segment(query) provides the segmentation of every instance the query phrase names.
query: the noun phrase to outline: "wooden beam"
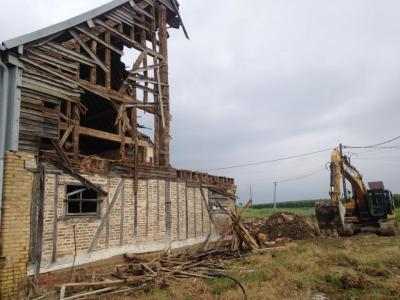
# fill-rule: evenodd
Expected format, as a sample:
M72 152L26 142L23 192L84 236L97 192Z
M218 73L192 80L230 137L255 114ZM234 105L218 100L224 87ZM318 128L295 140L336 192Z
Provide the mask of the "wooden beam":
M57 154L62 161L62 162L50 156L48 157L56 166L60 168L65 172L80 182L86 187L90 190L96 191L100 196L104 196L105 197L109 194L94 184L90 181L80 175L74 170L72 168L68 162L68 161L64 152L58 144L54 141L52 141L52 143L55 149Z
M38 217L37 238L35 254L36 254L35 260L34 271L34 282L37 286L39 283L40 271L40 267L42 260L42 249L43 237L44 215L45 188L45 170L43 165L39 165L39 182L38 180L39 187L39 196Z
M89 55L96 63L98 65L107 73L111 72L110 71L109 67L108 67L98 58L96 54L94 54L90 48L81 40L78 33L72 30L68 30L71 35L79 44Z
M92 84L96 84L97 82L97 67L95 66L96 67L92 67L90 73L90 81ZM97 41L93 40L91 42L91 50L96 56L97 54Z
M66 130L59 143L60 147L63 147L64 145L71 133L74 128L74 125L70 125L72 126L69 126Z
M121 86L120 90L119 88L119 93L124 94L125 94L126 90L128 86L129 79L133 71L134 71L139 68L139 67L142 63L147 55L147 51L143 51L137 59L133 66L131 70L128 74L126 78Z
M75 28L92 39L96 41L109 49L113 51L117 54L121 56L123 55L123 51L121 50L109 43L107 43L97 36L84 28L80 26L78 26Z
M122 138L120 135L102 131L85 127L79 126L75 126L75 128L79 133L79 135L87 136L101 139L119 143L122 143ZM135 140L129 137L125 137L125 142L128 144L135 144ZM139 140L138 145L142 147L147 147L148 145L147 141ZM67 123L61 122L60 125L60 129L64 131L67 127Z
M105 63L108 69L111 69L111 53L110 49L106 48L105 51ZM111 90L112 81L111 78L111 72L106 72L105 75L105 86L106 88ZM109 31L106 31L105 34L105 42L110 44L111 42L111 35Z
M120 218L120 241L119 245L122 246L123 246L124 242L124 232L125 214L125 190L124 185L122 185L121 194L121 199Z
M96 248L99 239L101 234L112 211L115 205L117 199L123 189L124 184L125 180L121 179L112 198L112 200L104 216L102 217L101 222L93 238L90 246L88 252L93 252Z
M58 184L59 186L58 178L58 174L55 174L54 196L53 213L53 235L52 254L52 263L56 262L57 258L57 252L58 232Z
M77 128L77 126L74 126L72 135L72 139L74 155L75 160L78 160L79 158L80 141L79 138L79 131ZM73 116L74 124L80 124L80 109L78 105L74 104L73 105Z
M93 20L96 24L101 26L108 30L113 35L129 46L142 51L147 50L149 54L149 55L157 57L162 58L162 55L158 53L147 48L145 48L137 42L132 40L130 37L122 33L121 33L116 29L110 26L104 22L98 19Z
M161 82L159 69L157 69L157 75L158 85L159 93L158 97L159 101L159 107L162 124L162 127L165 131L166 127L164 111L163 98Z

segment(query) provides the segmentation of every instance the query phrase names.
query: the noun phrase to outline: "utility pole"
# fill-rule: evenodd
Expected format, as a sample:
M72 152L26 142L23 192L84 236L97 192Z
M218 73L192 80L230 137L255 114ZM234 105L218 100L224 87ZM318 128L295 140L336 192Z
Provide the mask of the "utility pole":
M252 184L250 184L250 199L253 203L253 197Z
M344 159L343 152L343 146L341 143L339 146L340 150L341 164L341 171L343 187L344 198L347 203L348 198L347 191L346 181L344 175L344 170L343 157Z
M277 183L275 180L274 185L274 209L276 209L276 202L277 188Z

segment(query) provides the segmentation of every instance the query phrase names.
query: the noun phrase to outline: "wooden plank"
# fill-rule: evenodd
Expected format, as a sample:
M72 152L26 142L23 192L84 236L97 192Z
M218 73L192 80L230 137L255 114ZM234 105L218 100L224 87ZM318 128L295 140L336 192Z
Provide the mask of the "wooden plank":
M177 220L176 224L177 228L176 227L177 233L177 239L179 242L180 238L180 205L179 200L180 202L179 191L179 181L177 181L176 184L176 188L177 200L176 198L177 204L176 208L177 210L176 212L177 216Z
M93 84L97 84L97 67L92 67L90 71L90 82ZM91 46L90 48L92 52L96 55L97 55L97 42L96 40L92 40L90 44L91 44Z
M109 70L110 68L111 70L111 53L110 49L106 48L105 51L105 64ZM106 72L105 77L105 86L107 89L111 89L111 72ZM106 31L105 34L105 42L111 44L111 33L108 31Z
M160 231L160 181L161 180L157 179L157 236L159 235Z
M90 181L80 175L74 170L71 168L68 162L69 161L64 152L59 146L57 142L53 141L52 142L52 143L59 157L64 162L60 164L59 160L52 158L49 155L48 159L52 161L55 165L63 170L71 176L82 183L85 186L89 189L92 190L96 191L100 196L105 197L109 194L94 184Z
M60 69L73 75L76 75L78 72L78 70L75 70L56 63L48 59L45 59L38 56L31 54L26 55L37 62L43 63L49 65L50 65L55 69Z
M83 42L79 36L79 34L73 30L70 30L68 31L71 35L80 45L89 55L96 63L98 65L105 71L103 72L109 73L110 71L110 69L98 58L96 54L94 54L90 48Z
M54 43L50 42L52 43L46 43L48 44L42 46L42 48L52 52L54 52L68 58L72 60L76 60L86 65L90 66L94 66L96 65L95 61L90 58L75 51L66 48L58 44Z
M71 133L74 128L74 125L72 125L68 127L59 143L60 147L64 147L63 146L67 140Z
M101 222L93 238L90 246L88 251L89 253L95 251L98 241L103 230L109 217L122 190L124 185L124 179L121 179L112 198L112 200L107 210L106 214L102 217Z
M133 40L128 36L124 34L119 32L119 31L100 20L98 19L93 20L96 24L101 26L108 30L115 37L119 39L123 42L129 46L142 51L147 50L149 55L157 57L162 58L162 55L149 49L145 48L144 48L137 42Z
M119 135L94 129L89 128L75 125L73 129L79 131L79 135L88 136L101 139L119 143L123 142L122 141L122 137ZM138 144L138 145L142 147L147 147L148 145L146 141L140 140L139 139ZM125 138L125 142L128 144L135 144L135 142L132 138L126 137ZM67 123L61 122L60 125L60 129L65 131L68 127Z
M147 239L149 236L149 180L146 180L146 214L145 233Z
M125 184L123 184L121 190L121 200L120 219L120 246L123 246L124 242L124 234L125 208Z
M185 180L185 217L186 225L185 223L186 231L186 239L189 239L189 216L188 199L188 190L187 183Z
M43 230L44 222L44 217L45 195L45 169L41 164L39 167L39 202L38 211L37 240L35 254L36 257L34 267L34 282L37 286L39 284L40 276L40 270L42 255Z
M158 96L160 107L159 107L162 124L162 128L165 130L166 128L164 108L163 101L163 96L161 82L159 69L157 69L157 76L158 84L159 96Z
M57 252L58 232L58 184L59 186L58 174L55 174L54 198L53 211L53 232L52 253L52 263L56 262L57 258Z
M106 248L109 248L110 236L110 217L108 217L106 223L106 236L105 240ZM107 190L109 193L110 187L110 178L108 178L107 181ZM108 208L109 204L109 197L107 197L107 199L106 204L107 204L106 208Z
M76 29L80 31L86 35L104 46L113 51L117 54L121 56L124 54L123 51L114 46L110 43L107 43L97 36L84 28L80 26L77 26Z
M139 68L139 67L142 63L144 59L147 55L147 51L143 51L139 56L133 66L131 70L128 74L126 78L121 86L120 90L119 88L119 93L124 94L126 91L130 75L132 74L132 72Z
M211 222L214 226L214 228L217 228L212 217L211 210L208 203L207 202L204 191L203 190L203 186L200 186L200 189L203 203L204 203L205 208L206 208Z
M33 173L33 188L31 198L31 213L30 224L29 257L28 261L33 265L36 265L37 258L38 228L38 213L39 209L40 187L40 173Z
M170 181L166 181L165 192L165 221L166 231L165 236L166 250L171 248L172 239L171 228L172 223L171 202L171 185Z
M79 160L80 146L80 137L79 139L80 132L78 128L78 126L74 126L72 136L72 140L74 156L75 160L77 161ZM77 104L73 104L72 107L73 108L72 113L72 118L74 122L74 124L80 124L80 109L78 105Z
M138 6L136 4L133 0L130 0L129 3L131 7L139 13L146 16L147 17L151 19L154 19L154 16L153 16L144 10L142 9Z
M78 67L75 63L71 63L64 60L58 58L54 56L46 54L49 52L47 52L31 49L27 49L27 52L48 62L50 61L51 62L55 64L55 66L64 67L70 72L74 72L78 71Z

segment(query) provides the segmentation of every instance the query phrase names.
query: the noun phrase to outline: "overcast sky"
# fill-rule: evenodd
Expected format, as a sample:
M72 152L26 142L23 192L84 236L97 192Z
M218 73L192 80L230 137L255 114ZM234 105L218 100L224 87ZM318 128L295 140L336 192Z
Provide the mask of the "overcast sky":
M335 0L331 1L309 0L206 0L198 1L180 0L182 16L192 39L186 40L182 31L170 30L169 51L172 117L172 160L175 167L202 170L273 159L333 147L341 142L348 145L371 145L400 135L399 115L400 107L400 2L396 0ZM273 193L273 182L306 176L302 179L278 183L278 201L329 197L329 173L324 168L330 157L329 151L304 158L250 167L215 171L211 173L235 178L242 203L248 199L249 184L253 184L255 202L271 202ZM5 40L69 18L108 1L104 0L26 0L12 1L0 0L1 7L0 28L0 40ZM353 150L353 162L363 173L365 181L384 180L386 187L400 193L400 149L379 150ZM399 140L389 145L400 146Z

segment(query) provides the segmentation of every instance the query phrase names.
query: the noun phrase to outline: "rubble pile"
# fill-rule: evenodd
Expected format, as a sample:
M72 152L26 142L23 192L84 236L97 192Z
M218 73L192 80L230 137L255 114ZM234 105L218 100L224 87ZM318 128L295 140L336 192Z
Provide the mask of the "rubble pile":
M264 217L253 220L245 223L245 225L253 237L257 238L258 234L264 234L270 242L280 238L285 238L293 240L299 240L310 239L315 237L319 235L319 231L317 227L312 224L309 220L298 216L292 213L286 212L279 212L269 217Z

